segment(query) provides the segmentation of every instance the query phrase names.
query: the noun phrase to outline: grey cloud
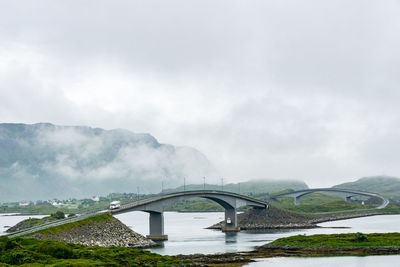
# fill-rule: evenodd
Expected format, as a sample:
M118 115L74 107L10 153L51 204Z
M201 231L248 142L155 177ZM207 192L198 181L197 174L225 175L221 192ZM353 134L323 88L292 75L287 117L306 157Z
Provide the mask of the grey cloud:
M58 124L85 125L107 128L125 128L138 132L150 132L163 142L196 147L207 155L227 179L236 180L247 178L302 178L313 185L330 185L353 177L376 174L388 162L396 162L399 113L398 100L399 96L400 36L399 2L331 1L167 1L52 1L26 2L3 1L0 6L0 119L4 121L27 122L50 121ZM393 164L388 174L400 176L400 170ZM96 171L104 174L118 166ZM380 161L370 155L382 155Z

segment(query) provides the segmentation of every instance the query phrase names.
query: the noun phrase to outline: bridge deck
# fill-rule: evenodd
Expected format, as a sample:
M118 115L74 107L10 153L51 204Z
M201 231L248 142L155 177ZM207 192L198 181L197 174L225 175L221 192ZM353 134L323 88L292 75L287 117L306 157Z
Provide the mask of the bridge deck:
M146 205L168 199L181 196L191 196L195 197L197 196L201 197L208 196L227 196L236 198L254 203L254 204L266 207L267 203L263 201L246 196L230 192L225 191L213 190L194 190L190 191L176 192L154 197L133 202L122 206L118 209L113 210L109 211L113 214L136 207L138 207Z
M72 218L68 218L58 221L32 227L16 233L6 234L10 237L15 237L24 235L36 232L40 230L76 221L82 220L86 218L94 216L106 212L110 212L111 214L115 214L121 212L119 211L128 210L134 207L138 207L149 204L166 199L175 197L191 195L195 196L208 195L210 196L215 195L221 195L233 197L251 202L258 205L266 207L267 203L250 197L234 193L224 191L212 190L198 190L192 191L177 192L154 197L137 201L132 202L122 206L120 209L114 210L104 210L86 213L80 215Z

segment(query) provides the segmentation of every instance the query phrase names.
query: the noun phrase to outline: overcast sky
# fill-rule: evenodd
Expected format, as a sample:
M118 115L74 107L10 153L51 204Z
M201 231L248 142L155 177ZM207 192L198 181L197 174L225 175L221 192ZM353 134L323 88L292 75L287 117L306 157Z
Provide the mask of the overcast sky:
M138 133L150 133L163 143L195 147L207 156L228 183L256 178L302 179L312 186L327 186L365 176L383 174L400 176L400 0L376 1L296 1L247 1L184 0L178 1L99 1L23 1L5 0L0 2L0 122L48 122L61 125L84 125L108 129L125 128Z

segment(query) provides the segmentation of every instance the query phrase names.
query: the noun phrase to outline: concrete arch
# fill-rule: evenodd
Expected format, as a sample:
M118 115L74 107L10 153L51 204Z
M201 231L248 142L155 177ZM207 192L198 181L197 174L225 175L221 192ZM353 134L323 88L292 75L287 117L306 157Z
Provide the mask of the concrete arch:
M149 238L156 240L166 240L168 236L164 234L164 221L163 212L169 209L174 204L181 201L196 197L205 198L213 201L221 205L225 210L225 222L227 222L229 217L230 223L226 223L226 225L223 229L223 231L237 231L241 230L237 226L237 208L244 206L251 206L264 209L267 207L267 203L245 196L229 192L212 190L201 190L197 191L189 191L173 193L161 196L135 202L122 206L118 209L109 211L112 214L119 214L134 211L144 211L150 214L149 220L150 232Z
M306 195L316 192L326 192L335 193L345 197L346 201L349 202L351 198L352 197L357 195L361 196L374 197L382 199L382 204L376 209L382 209L386 207L389 203L388 199L378 194L370 192L357 191L353 190L330 188L317 188L313 189L310 189L300 190L292 192L281 194L269 197L276 200L276 199L282 197L293 197L295 206L300 204L300 198Z

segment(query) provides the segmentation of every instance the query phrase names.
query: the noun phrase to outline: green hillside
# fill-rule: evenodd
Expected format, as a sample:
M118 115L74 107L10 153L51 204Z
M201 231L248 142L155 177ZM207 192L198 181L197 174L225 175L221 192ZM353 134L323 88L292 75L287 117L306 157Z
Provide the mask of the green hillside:
M345 183L334 186L334 188L350 189L371 192L378 193L397 201L400 201L400 178L387 176L375 176L371 177L367 177L356 180L358 181Z

